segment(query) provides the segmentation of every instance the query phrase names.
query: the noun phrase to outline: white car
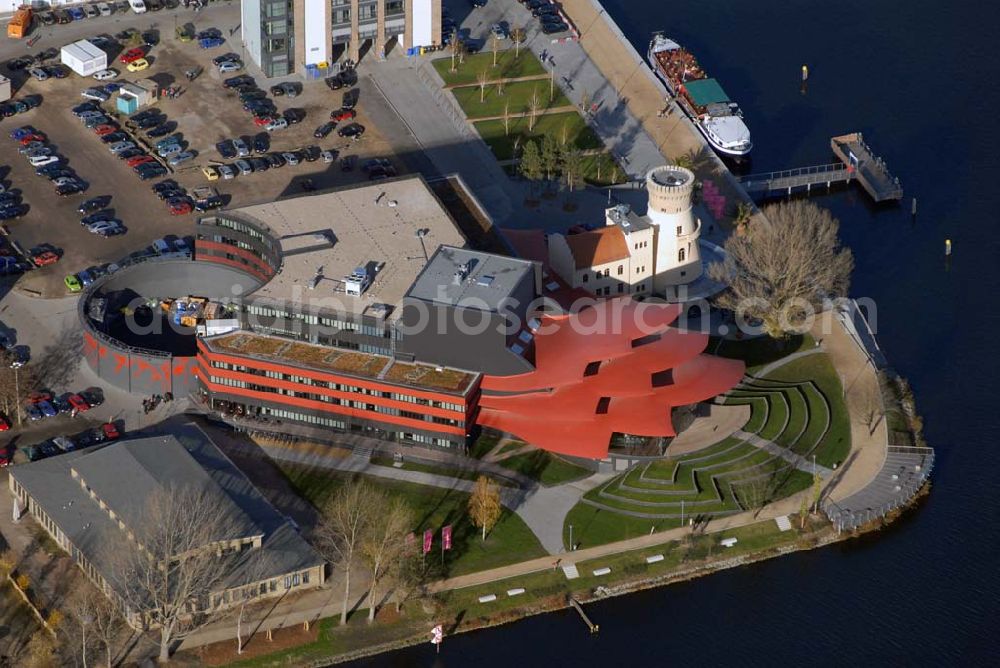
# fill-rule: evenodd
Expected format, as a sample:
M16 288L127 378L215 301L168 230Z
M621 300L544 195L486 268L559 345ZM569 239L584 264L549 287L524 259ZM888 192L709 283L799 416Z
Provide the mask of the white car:
M107 69L96 72L92 75L94 79L100 81L104 81L113 79L117 77L119 73L115 70L111 69Z
M223 74L235 72L243 69L243 64L238 61L225 61L218 66L219 72Z
M329 150L325 150L321 152L321 157L324 163L333 163L335 159L333 152Z
M49 147L42 146L42 147L35 148L29 151L25 154L26 158L30 159L35 157L42 156L53 155L53 150Z
M59 156L51 155L46 155L42 156L36 156L28 159L32 167L39 167L59 162L60 160Z
M265 129L270 132L277 130L284 129L288 127L288 122L283 118L277 118L270 121L265 125Z
M120 227L119 223L115 220L105 220L101 221L98 221L87 226L88 231L93 234L109 233L111 229L116 229Z
M296 166L301 163L299 157L297 154L290 152L285 152L280 155L286 162L290 166Z
M103 102L108 100L110 96L108 93L102 90L94 88L88 88L81 92L81 96L87 99Z
M132 10L135 14L139 14L146 13L147 9L144 0L129 0L129 4Z
M105 2L99 2L96 6L101 16L109 16L113 13L109 4Z
M35 80L39 81L43 81L48 80L49 76L44 69L37 67L33 67L28 70L28 72Z
M109 151L115 154L121 153L131 148L135 147L135 143L128 141L123 141L114 143L109 146Z
M168 164L172 167L178 166L194 158L195 156L193 152L189 151L184 151L174 155L168 160Z

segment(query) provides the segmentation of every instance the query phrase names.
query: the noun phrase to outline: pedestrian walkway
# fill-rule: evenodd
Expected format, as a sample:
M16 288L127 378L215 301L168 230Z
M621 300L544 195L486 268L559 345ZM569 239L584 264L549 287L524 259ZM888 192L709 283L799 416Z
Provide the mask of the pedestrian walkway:
M784 447L762 438L755 434L737 430L733 436L786 461L791 464L797 469L808 474L819 473L822 479L832 478L833 470L827 467L815 464L815 462L799 455Z

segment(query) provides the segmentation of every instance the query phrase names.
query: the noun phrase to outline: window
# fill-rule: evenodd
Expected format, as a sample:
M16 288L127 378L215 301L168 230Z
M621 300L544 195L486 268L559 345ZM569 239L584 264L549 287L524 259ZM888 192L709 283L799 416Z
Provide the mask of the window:
M617 287L618 294L619 293L623 293L624 289L624 284L620 283L619 283Z
M678 250L678 262L684 262L685 260L686 252L683 248Z
M617 274L619 275L623 275L624 271L624 269L623 265L619 265L617 270Z
M603 275L606 277L610 276L610 270L611 269L607 268L605 270L604 268Z
M582 277L582 281L583 283L587 283L589 279L589 274L585 273L584 273Z
M682 230L683 230L682 226L677 226L676 228L676 232L677 236L681 236L682 234Z

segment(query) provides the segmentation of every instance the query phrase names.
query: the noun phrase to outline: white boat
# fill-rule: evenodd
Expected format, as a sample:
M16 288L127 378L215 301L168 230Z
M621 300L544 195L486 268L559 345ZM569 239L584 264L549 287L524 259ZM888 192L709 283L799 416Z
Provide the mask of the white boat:
M744 156L750 153L752 146L749 130L745 123L738 104L730 100L721 86L715 79L707 77L694 55L675 42L657 33L650 43L647 57L650 67L713 148L723 154L733 156Z

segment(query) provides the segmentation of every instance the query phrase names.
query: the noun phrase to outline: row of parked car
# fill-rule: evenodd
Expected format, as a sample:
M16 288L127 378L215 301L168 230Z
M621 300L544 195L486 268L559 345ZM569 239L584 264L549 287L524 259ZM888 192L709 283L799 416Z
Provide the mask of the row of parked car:
M544 34L555 34L569 30L569 26L566 21L559 3L552 0L519 0L526 8L531 11L533 17L539 20L541 25L541 29Z
M224 79L223 87L236 92L244 110L252 116L255 125L264 129L269 132L273 132L301 122L306 117L303 109L289 109L280 114L273 100L268 97L268 93L258 88L253 77L244 74ZM278 89L282 90L282 94L288 96L289 91L292 91L291 98L298 94L299 89L292 83L276 85ZM214 60L217 67L227 62L232 62L232 58L236 54L226 54Z
M50 26L57 24L67 24L74 21L100 17L106 17L116 13L129 12L130 4L125 0L116 2L101 2L60 9L39 12L36 16L43 25ZM178 5L177 0L168 0L174 8Z
M84 192L87 187L86 182L82 179L66 164L65 160L54 147L48 144L47 136L32 126L28 125L15 129L9 133L10 138L20 144L19 151L27 160L30 165L36 168L36 174L40 176L46 176L54 186L56 194L60 196L66 196ZM11 214L8 218L19 217ZM20 215L27 213L25 208Z
M23 447L22 450L30 462L54 456L106 442L117 440L122 435L115 423L109 422L81 432L72 436L58 436L35 445ZM0 454L0 466L4 458Z

